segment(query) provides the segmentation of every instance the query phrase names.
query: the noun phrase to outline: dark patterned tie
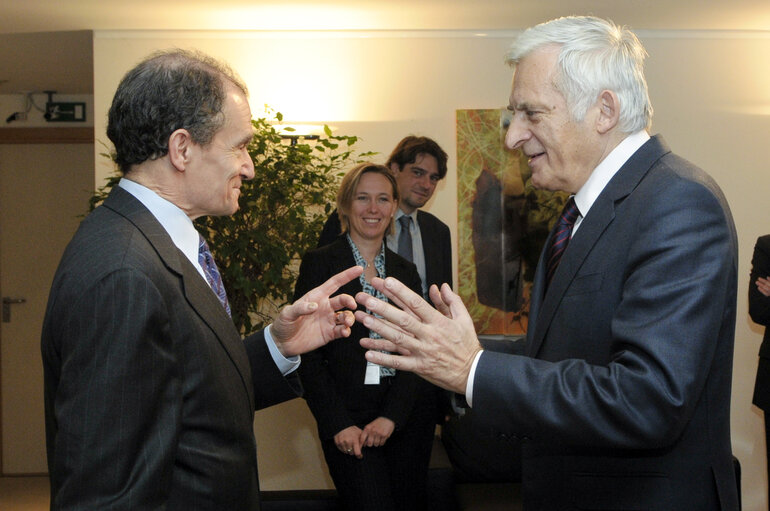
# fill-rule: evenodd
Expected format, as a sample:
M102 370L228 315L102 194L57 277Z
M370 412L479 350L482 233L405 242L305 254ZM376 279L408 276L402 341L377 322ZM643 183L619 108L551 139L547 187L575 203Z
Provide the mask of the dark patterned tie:
M412 219L411 216L405 215L399 218L401 228L398 239L398 244L397 251L399 255L411 262L413 261L413 252L412 239L410 229Z
M572 229L580 213L575 203L574 197L570 197L565 206L557 223L548 254L547 263L547 284L550 284L552 278L557 268L563 253L566 248L571 236Z
M210 286L217 296L224 307L228 315L231 315L231 311L222 279L207 243L203 237L199 235L199 250L198 259Z

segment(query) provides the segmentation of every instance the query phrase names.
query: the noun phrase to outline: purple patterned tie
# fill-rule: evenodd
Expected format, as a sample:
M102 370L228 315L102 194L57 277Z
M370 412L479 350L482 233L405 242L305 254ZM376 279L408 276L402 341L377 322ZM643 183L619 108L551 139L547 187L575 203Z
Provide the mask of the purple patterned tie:
M560 261L561 257L569 242L573 226L580 214L573 196L567 202L557 223L548 254L547 263L547 284L550 284L552 278Z
M203 237L199 235L199 250L198 259L206 277L208 283L217 296L224 307L228 315L231 315L231 311L222 279L207 243Z

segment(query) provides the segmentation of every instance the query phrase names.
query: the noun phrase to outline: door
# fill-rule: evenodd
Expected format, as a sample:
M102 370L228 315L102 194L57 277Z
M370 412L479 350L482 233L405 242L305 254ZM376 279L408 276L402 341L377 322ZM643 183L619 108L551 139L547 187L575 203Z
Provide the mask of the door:
M0 144L0 295L8 301L25 301L3 305L11 315L0 322L0 473L4 475L38 474L47 473L43 397L43 376L40 349L40 333L50 285L63 250L87 209L94 176L94 144Z

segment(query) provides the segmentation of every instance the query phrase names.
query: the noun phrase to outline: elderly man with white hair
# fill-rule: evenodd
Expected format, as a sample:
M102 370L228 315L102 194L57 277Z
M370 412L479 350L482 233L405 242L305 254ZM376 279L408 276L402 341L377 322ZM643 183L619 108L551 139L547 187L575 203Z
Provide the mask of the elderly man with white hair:
M521 356L483 351L464 304L446 285L429 291L437 311L393 278L373 282L403 311L367 295L356 296L373 314L356 313L357 319L386 340L362 339L370 361L414 372L443 387L465 395L476 417L505 437L522 439L524 510L736 510L739 503L730 443L730 400L737 285L737 243L733 221L722 191L705 172L671 152L661 137L648 135L652 112L643 71L644 49L632 31L595 17L559 18L526 30L513 45L508 59L515 69L509 108L514 115L504 142L528 156L534 186L567 192L572 195L544 247L535 276L525 354Z

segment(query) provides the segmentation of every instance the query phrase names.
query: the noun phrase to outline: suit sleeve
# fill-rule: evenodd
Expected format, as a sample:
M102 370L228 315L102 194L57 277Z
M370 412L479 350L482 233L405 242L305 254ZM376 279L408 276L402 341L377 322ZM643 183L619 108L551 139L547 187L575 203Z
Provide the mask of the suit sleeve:
M331 438L340 431L355 424L353 420L348 413L342 397L337 393L334 382L325 358L325 348L323 347L302 355L302 361L298 370L305 390L304 397L318 424L321 439ZM294 296L295 300L322 283L331 276L333 269L326 263L326 259L310 251L303 259L301 263ZM352 338L342 342L355 342Z
M761 277L766 278L770 277L770 236L762 236L757 241L753 253L748 295L749 297L749 313L753 321L758 324L766 326L770 325L770 297L765 296L757 289L756 285L757 279Z
M613 220L625 222L622 244L612 246L619 254L618 270L622 270L618 295L601 290L613 284L609 282L561 299L560 338L549 337L547 342L555 344L574 342L574 338L582 338L583 351L605 349L609 363L593 363L581 356L551 361L485 351L480 358L474 381L473 408L502 427L540 441L557 440L580 446L641 449L669 446L679 438L707 389L707 381L716 372L728 380L708 383L717 388L729 388L729 370L719 372L722 367L732 367L732 341L735 309L736 249L731 220L720 202L709 189L690 181L671 179L636 200L634 214ZM580 316L586 306L606 312L607 318ZM587 281L598 282L606 269L598 267ZM608 327L600 329L597 320ZM595 336L594 331L609 332Z
M135 270L121 270L106 276L84 291L78 300L67 307L50 326L58 340L55 347L44 345L44 359L57 356L61 361L57 392L47 406L57 425L54 448L49 437L49 463L53 487L58 489L52 509L159 509L164 507L175 461L176 439L180 429L182 398L180 364L172 337L164 334L169 328L169 315L158 290L147 276Z
M295 370L284 376L276 365L265 340L264 329L244 339L244 343L250 364L255 400L255 410L259 410L302 396L303 390L300 380Z

